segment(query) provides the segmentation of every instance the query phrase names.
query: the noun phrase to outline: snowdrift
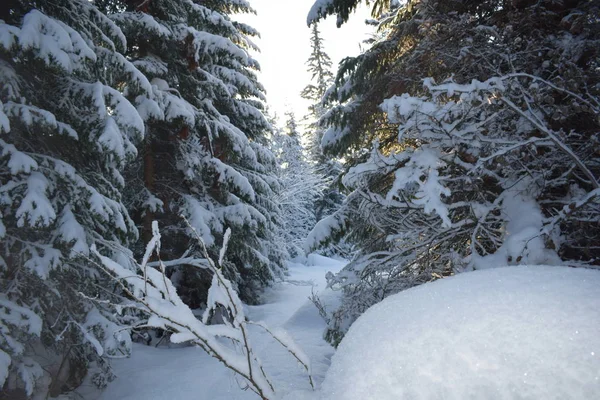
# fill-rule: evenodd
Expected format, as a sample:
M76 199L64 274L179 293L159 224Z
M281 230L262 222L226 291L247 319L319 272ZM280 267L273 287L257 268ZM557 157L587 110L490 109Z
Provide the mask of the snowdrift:
M547 399L600 399L600 271L542 266L525 267L521 266L470 272L417 287L390 297L370 309L354 323L335 355L322 387L322 398L334 400L393 399Z

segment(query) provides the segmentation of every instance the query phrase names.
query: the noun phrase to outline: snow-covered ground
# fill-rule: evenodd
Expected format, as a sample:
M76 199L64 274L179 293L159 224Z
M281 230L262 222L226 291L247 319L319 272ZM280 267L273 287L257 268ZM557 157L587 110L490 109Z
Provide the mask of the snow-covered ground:
M217 361L199 349L191 347L175 348L156 347L135 344L132 357L128 359L114 360L113 365L117 378L100 396L100 400L188 400L237 400L258 398L252 391L239 389L244 384ZM250 320L263 321L272 329L284 329L311 360L313 378L318 386L323 379L334 350L322 337L325 325L316 308L308 299L313 290L318 293L325 304L332 304L337 301L336 293L325 289L325 274L329 271L338 272L346 263L315 255L309 255L306 265L290 263L289 275L286 281L276 284L264 294L264 305L248 307L247 314ZM304 371L292 356L265 333L255 328L252 332L254 350L260 357L267 372L275 385L276 392L281 396L293 393L293 398L314 397Z
M590 269L541 266L517 266L465 273L407 290L390 297L366 311L351 327L335 354L323 385L320 400L400 399L427 400L503 399L552 400L600 400L600 271Z
M342 269L345 263L312 254L305 264L290 263L289 277L265 292L263 305L247 307L246 313L251 320L264 322L274 330L285 330L311 360L313 378L319 391L311 391L305 371L288 352L262 331L252 330L253 346L274 384L278 398L287 400L422 399L577 399L594 400L600 398L600 271L544 266L499 268L465 273L410 289L390 297L366 311L350 329L337 352L321 338L326 325L308 298L314 290L328 307L333 307L338 301L337 293L325 288L325 273ZM189 347L170 348L136 345L132 358L114 361L114 368L118 378L100 396L100 400L203 400L241 400L258 398L249 390L242 390L243 382L200 349Z

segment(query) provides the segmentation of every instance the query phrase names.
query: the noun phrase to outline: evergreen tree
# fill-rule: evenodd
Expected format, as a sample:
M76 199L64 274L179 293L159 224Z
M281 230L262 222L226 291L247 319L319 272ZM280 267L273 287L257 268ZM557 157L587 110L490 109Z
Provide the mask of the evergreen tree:
M314 103L308 108L313 116L321 116L323 111L319 106L326 91L333 82L333 73L331 72L332 64L331 59L324 49L324 42L319 31L317 23L313 23L311 30L311 36L310 40L311 46L311 53L307 61L308 71L311 75L312 82L303 89L301 96Z
M600 236L598 211L600 164L597 157L599 100L598 83L598 9L586 1L528 1L508 2L496 0L448 2L432 1L376 2L374 12L380 20L380 39L363 55L343 61L338 72L335 89L326 94L330 109L324 119L329 128L321 143L329 153L344 157L351 167L342 182L352 191L340 211L318 225L309 238L312 245L329 240L337 233L349 232L360 247L360 253L344 271L329 281L344 288L344 301L331 320L330 339L336 343L351 324L366 308L395 292L434 279L465 270L504 265L565 263L576 267L599 263L595 242ZM336 12L342 22L357 1L335 0L315 5L312 18Z
M229 13L251 11L246 2L205 2L202 6L190 0L175 1L97 0L64 0L42 1L12 0L0 8L0 183L0 266L0 380L4 396L55 396L78 387L86 374L100 387L112 377L105 356L129 353L130 337L120 324L136 325L136 316L126 311L123 317L110 304L128 303L112 280L88 257L91 246L124 265L135 267L128 246L141 253L140 243L149 238L150 221L156 217L167 228L164 252L171 259L168 272L190 305L199 305L206 298L207 280L197 269L185 268L189 234L178 215L183 213L216 253L226 227L233 229L229 262L223 265L223 272L238 284L238 290L247 301L255 301L259 289L280 272L287 252L273 244L280 208L273 200L279 188L274 155L266 149L265 133L270 128L261 112L264 91L256 79L257 63L248 54L254 29L231 20ZM143 234L140 240L136 223Z
M157 219L166 230L163 255L173 260L183 256L194 242L180 217L182 213L202 235L211 252L217 253L224 231L229 226L232 230L230 263L224 266L227 277L237 284L243 300L256 303L259 288L270 282L281 270L285 255L271 245L278 207L272 199L278 187L275 157L266 149L265 135L270 127L261 112L265 92L256 79L257 62L247 52L254 47L250 37L257 34L251 27L232 21L230 13L252 11L246 2L228 1L196 3L190 0L126 1L126 10L111 15L128 37L127 57L150 79L153 86L153 97L135 99L147 125L143 156L128 172L128 200L136 221L146 236L150 236L150 222ZM210 276L194 267L186 267L184 256L180 264L172 263L169 274L178 287L183 298L193 307L199 307L205 300Z
M280 236L282 237L289 253L293 257L303 256L302 245L308 234L316 223L315 214L315 203L322 195L324 181L319 175L315 173L314 168L308 160L300 140L301 135L299 131L294 113L288 112L284 131L276 129L273 140L273 149L279 162L281 185L281 189L277 198L277 203L282 207L282 223Z
M311 102L307 116L308 126L306 132L308 143L307 149L310 160L315 166L316 172L326 179L329 187L325 190L315 204L315 214L317 221L328 215L332 214L339 207L344 197L340 194L338 178L342 171L341 164L337 161L324 155L321 149L321 143L324 132L324 128L318 123L324 115L326 110L322 103L323 98L329 87L333 82L332 63L324 48L324 42L320 35L317 23L312 26L311 43L311 54L307 62L308 71L311 75L311 82L303 90L300 96Z
M126 91L131 97L148 95L152 89L147 79L122 55L126 42L121 30L87 0L15 0L2 5L0 27L0 213L0 397L11 398L57 396L80 385L87 373L98 386L103 386L111 376L105 357L129 353L130 336L120 326L118 313L107 304L123 300L111 290L115 285L88 257L92 244L106 254L127 260L126 245L137 238L137 231L122 202L123 168L137 153L135 145L144 136L144 124L135 108L121 93Z

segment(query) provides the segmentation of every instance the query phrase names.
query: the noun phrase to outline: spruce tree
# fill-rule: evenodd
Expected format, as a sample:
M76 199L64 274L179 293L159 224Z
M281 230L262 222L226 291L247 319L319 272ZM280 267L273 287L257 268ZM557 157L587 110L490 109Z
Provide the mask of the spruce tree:
M301 92L301 97L311 102L306 120L308 124L305 134L308 140L307 150L310 160L315 166L315 170L326 180L329 187L325 190L315 204L315 216L317 221L333 213L340 205L344 198L339 192L338 178L341 172L341 164L337 161L324 155L321 149L321 143L325 128L318 123L327 110L322 103L323 97L333 82L332 63L324 48L324 42L319 31L317 22L312 25L311 41L311 53L307 62L307 69L311 76L311 81Z
M320 147L324 129L319 126L319 119L323 116L326 111L322 104L322 99L330 85L333 83L333 75L331 71L332 63L330 58L324 49L324 44L319 31L318 26L315 22L312 27L312 32L310 40L311 44L311 54L307 62L307 70L311 75L311 82L305 87L301 93L301 97L309 101L309 112L306 118L309 124L306 133L308 141L308 148L310 156L319 167L325 169L326 159L323 154Z
M39 1L17 0L2 5L0 25L0 197L0 373L1 397L57 396L78 386L87 373L98 386L104 386L111 376L105 357L128 354L130 341L128 333L121 330L120 317L108 304L123 302L113 290L114 284L88 256L92 244L109 256L128 259L126 246L137 238L137 231L122 201L123 167L137 155L136 145L144 136L144 124L136 109L122 93L127 92L130 97L147 96L152 90L149 82L122 54L127 43L120 29L87 0L65 0Z
M330 109L323 120L330 127L321 142L328 153L344 157L350 167L342 182L352 191L339 211L316 227L311 236L312 245L330 240L336 234L349 231L361 251L347 269L329 281L344 288L344 299L330 326L330 339L335 342L365 309L394 292L461 271L494 266L528 264L564 264L582 266L598 264L598 248L592 243L598 239L600 163L597 158L599 97L598 86L598 10L588 2L521 1L509 2L491 0L451 2L429 1L375 2L374 12L379 19L380 37L365 54L343 61L338 72L335 88L326 95ZM314 8L313 18L336 12L342 22L357 1L336 0Z
M254 46L250 38L257 33L250 27L232 20L232 13L252 11L245 2L205 2L199 4L189 0L126 1L126 10L111 15L128 37L127 57L150 79L153 86L153 98L137 98L138 106L145 118L147 134L143 146L143 155L135 166L128 171L128 199L137 223L147 237L150 232L150 222L157 219L165 229L163 255L171 259L182 257L195 241L179 216L184 215L201 234L209 249L216 254L226 228L232 228L229 262L225 267L227 277L237 284L243 300L256 303L260 288L270 282L281 270L285 255L271 245L278 206L271 200L279 184L275 175L276 159L266 148L265 138L269 125L262 113L264 90L257 80L258 63L248 54ZM193 307L199 307L205 300L210 276L194 267L186 267L184 256L181 264L171 266L169 274L178 287L183 298Z
M311 49L311 53L307 61L308 71L311 75L311 83L304 88L301 94L302 97L312 102L311 106L308 107L313 116L322 116L322 110L319 106L323 97L329 86L333 83L332 62L329 56L325 51L324 46L324 42L321 36L317 23L313 23L311 30L311 35L310 39Z

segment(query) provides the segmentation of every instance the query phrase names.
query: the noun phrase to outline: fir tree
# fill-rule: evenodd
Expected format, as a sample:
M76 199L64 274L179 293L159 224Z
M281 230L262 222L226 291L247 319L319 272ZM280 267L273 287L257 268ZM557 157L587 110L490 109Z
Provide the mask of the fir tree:
M130 338L120 327L117 314L106 302L122 302L109 279L87 256L93 244L105 254L126 259L129 253L124 246L137 238L137 231L122 202L123 168L137 153L135 145L144 136L144 124L135 108L121 93L125 90L131 97L148 95L152 89L147 79L122 55L126 42L121 30L87 0L11 1L2 11L0 23L0 189L0 382L3 397L57 396L78 386L87 373L98 386L104 386L111 377L105 357L129 352Z

